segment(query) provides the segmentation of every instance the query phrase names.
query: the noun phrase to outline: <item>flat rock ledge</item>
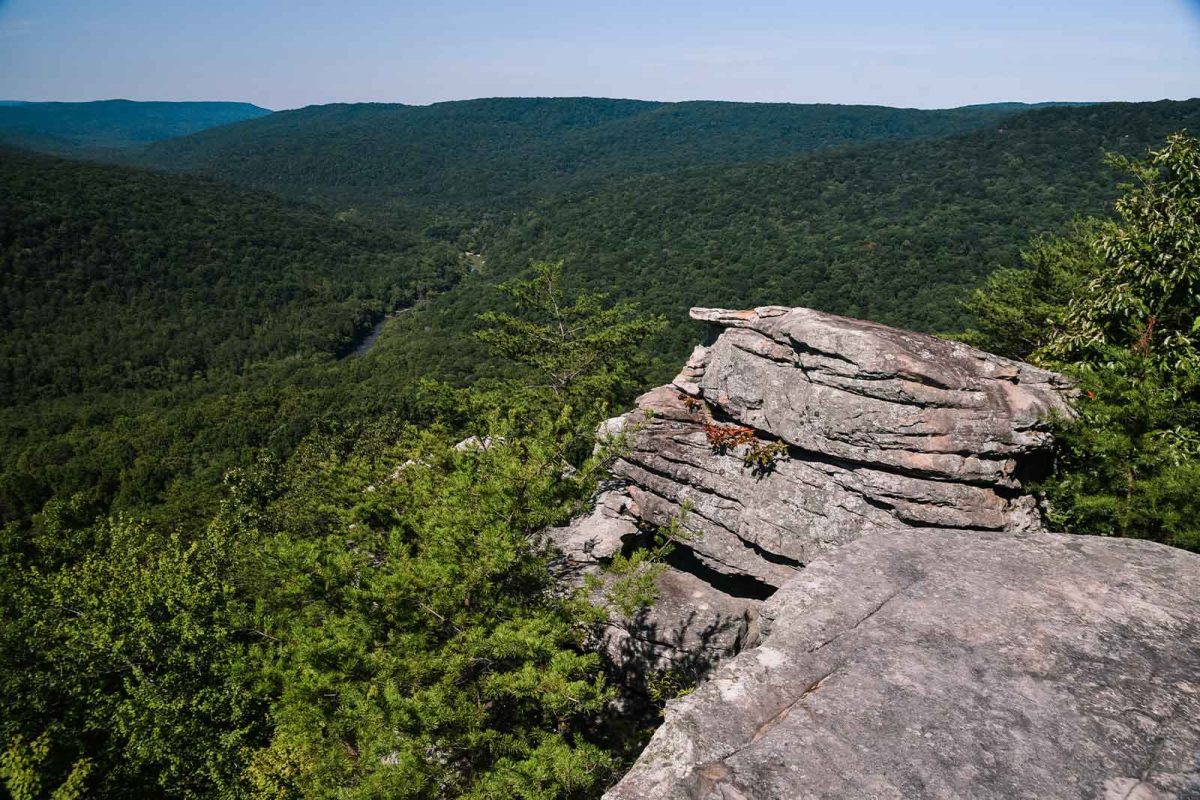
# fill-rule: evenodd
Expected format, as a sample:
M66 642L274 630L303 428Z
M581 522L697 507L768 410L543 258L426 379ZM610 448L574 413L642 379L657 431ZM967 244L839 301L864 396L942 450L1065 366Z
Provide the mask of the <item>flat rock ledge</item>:
M696 691L669 705L665 721L630 772L606 796L607 800L855 798L1095 798L1133 800L1200 797L1200 556L1153 543L1044 533L1015 533L893 527L871 532L810 564L761 607L762 643L724 662Z

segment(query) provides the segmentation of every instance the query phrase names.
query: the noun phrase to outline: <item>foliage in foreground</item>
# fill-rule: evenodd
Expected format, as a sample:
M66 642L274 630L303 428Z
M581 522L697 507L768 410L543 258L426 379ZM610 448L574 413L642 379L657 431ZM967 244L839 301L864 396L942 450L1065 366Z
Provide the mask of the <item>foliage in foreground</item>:
M1027 268L998 271L967 304L981 322L970 340L1000 353L1063 370L1080 380L1079 419L1060 425L1055 473L1044 484L1052 522L1074 532L1149 538L1183 547L1200 548L1200 344L1200 140L1175 133L1144 162L1114 159L1135 178L1116 203L1117 221L1081 220L1066 237L1037 240L1025 256Z
M538 266L533 281L514 285L519 313L496 319L497 325L540 334L529 379L474 392L429 386L428 409L454 405L453 427L384 417L345 434L327 430L310 434L285 464L268 458L229 475L227 497L210 523L194 534L164 532L122 516L95 524L71 502L51 503L30 529L8 525L0 554L0 582L12 589L0 602L0 687L5 701L0 730L7 752L1 777L14 797L62 786L63 798L81 787L98 797L462 797L571 798L598 795L620 765L630 739L615 719L600 657L589 649L599 611L559 589L535 531L564 521L591 493L607 453L592 453L592 430L605 413L604 393L624 391L626 352L659 326L594 297L566 298L554 267ZM572 309L572 325L559 327L562 309ZM604 345L602 356L588 356L586 348Z

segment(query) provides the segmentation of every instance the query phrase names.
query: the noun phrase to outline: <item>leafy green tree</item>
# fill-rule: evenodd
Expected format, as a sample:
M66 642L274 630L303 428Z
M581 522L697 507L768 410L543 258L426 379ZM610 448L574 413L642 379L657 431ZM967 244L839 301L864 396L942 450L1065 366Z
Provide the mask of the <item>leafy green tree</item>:
M1055 473L1044 484L1051 522L1072 531L1156 539L1183 547L1200 548L1200 234L1200 141L1177 133L1143 162L1116 159L1136 178L1116 204L1118 220L1080 222L1069 237L1039 240L1027 255L1028 269L998 271L968 303L980 323L971 340L1004 354L1031 360L1069 373L1081 381L1077 420L1060 425Z
M248 517L267 546L254 593L259 599L254 626L264 637L258 650L272 685L274 732L269 744L255 753L246 775L255 792L264 796L445 797L573 798L596 795L617 768L622 742L613 738L611 696L598 655L588 649L600 610L561 591L548 566L552 555L534 534L569 518L593 492L607 453L593 451L593 429L604 400L628 380L631 349L656 328L624 304L609 308L596 296L573 297L562 291L558 267L539 264L532 281L514 286L516 313L488 317L498 328L482 337L529 367L528 380L468 391L428 385L431 406L465 408L466 430L386 421L348 437L311 436L286 469L276 496Z
M18 612L6 607L1 633L4 710L1 730L9 742L19 742L41 731L24 762L39 762L45 781L83 787L97 796L194 797L233 796L244 750L260 730L262 708L242 669L245 638L236 588L237 555L242 543L217 521L197 538L160 535L131 520L119 518L94 526L67 548L56 541L30 541L22 560L8 559L3 583L24 605ZM68 527L47 519L42 535L51 538Z
M569 421L546 418L545 429L516 436L497 418L490 443L456 450L445 432L404 428L393 445L354 444L347 453L337 441L316 439L306 444L290 468L292 482L264 509L260 523L269 544L263 563L256 628L263 632L262 657L278 698L270 714L277 724L270 745L256 754L248 774L254 787L266 794L428 798L452 796L576 797L594 791L614 768L613 756L589 736L604 713L608 696L597 656L584 649L592 613L559 594L532 532L569 516L594 474L586 468L567 480L561 476L566 440L575 431Z
M14 737L0 757L0 779L12 800L39 800L43 795L43 767L50 750L48 734L44 733L28 744L21 736ZM87 779L92 767L90 759L81 759L73 764L64 781L48 794L49 800L78 800L85 797Z
M1093 361L1102 360L1106 352L1116 347L1145 356L1186 382L1191 382L1200 367L1200 141L1180 133L1169 136L1166 145L1141 163L1115 156L1114 160L1137 179L1115 205L1121 222L1097 236L1096 245L1103 257L1103 268L1093 273L1073 296L1071 309L1047 349L1049 355Z
M634 384L634 347L667 325L663 317L646 318L638 316L631 302L622 302L606 305L604 294L586 291L569 297L563 287L563 263L534 262L531 267L534 276L528 280L514 280L503 287L513 300L516 312L486 312L479 319L490 326L477 332L477 336L498 354L532 368L536 377L533 388L549 390L559 403L617 399Z
M1057 461L1054 475L1042 486L1048 498L1049 518L1057 527L1075 532L1148 538L1191 549L1200 549L1200 400L1194 384L1138 355L1111 351L1102 365L1082 364L1063 368L1080 379L1079 417L1059 429Z

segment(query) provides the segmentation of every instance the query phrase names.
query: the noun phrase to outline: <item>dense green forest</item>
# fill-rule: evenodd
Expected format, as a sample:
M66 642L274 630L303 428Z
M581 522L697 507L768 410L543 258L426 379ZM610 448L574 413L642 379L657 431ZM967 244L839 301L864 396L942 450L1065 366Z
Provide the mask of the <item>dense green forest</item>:
M461 254L417 236L334 217L324 211L190 177L170 176L5 150L0 157L0 265L4 279L0 286L0 436L5 456L0 481L0 521L24 520L51 497L80 495L92 509L140 509L185 523L215 495L222 470L247 459L252 448L270 445L283 454L333 400L306 392L305 386L335 387L346 376L329 371L384 314L451 286L463 270ZM395 394L395 381L377 395ZM167 491L180 505L163 501Z
M866 145L759 164L701 168L621 181L594 193L552 197L502 223L485 220L464 233L486 257L486 269L390 328L381 343L381 358L394 358L395 369L417 375L436 365L449 376L462 379L489 373L490 365L471 340L465 324L501 300L493 287L534 260L562 259L577 285L636 299L648 311L665 314L673 325L650 345L664 381L689 353L699 331L685 317L690 306L800 305L924 331L958 331L970 323L970 314L957 302L993 270L1016 263L1020 248L1038 232L1059 230L1078 214L1104 214L1119 190L1104 153L1140 154L1176 129L1200 130L1200 101L1134 104L1118 103L1034 110L981 130L939 140ZM436 338L420 335L425 329L438 330Z
M1054 470L1041 487L1054 524L1081 532L1140 536L1197 548L1195 489L1200 471L1197 335L1200 146L1173 131L1200 129L1200 101L922 112L854 107L600 101L490 100L422 107L332 106L272 115L153 146L136 154L191 176L0 150L0 587L0 781L14 797L410 797L594 798L644 743L660 697L617 706L615 680L591 645L604 613L559 589L533 532L568 519L593 493L612 450L593 451L595 423L679 366L698 333L682 320L688 305L800 304L950 334L1075 374L1083 384L1080 421L1062 423ZM371 327L395 311L375 349L350 355ZM1140 158L1155 147L1150 161L1106 163L1105 151Z
M0 201L5 282L0 288L5 462L0 491L4 520L24 520L51 497L83 494L94 511L126 509L194 522L219 494L219 473L264 446L283 457L321 417L372 415L389 406L406 407L421 380L434 377L462 384L512 373L484 351L473 335L478 314L505 307L497 287L536 260L564 261L567 285L634 299L648 312L665 314L671 325L644 346L655 365L647 380L663 380L676 369L698 333L685 319L688 305L799 304L925 330L962 331L972 319L957 300L996 268L1014 265L1022 245L1039 232L1060 230L1077 213L1103 213L1117 191L1104 151L1138 154L1173 130L1200 127L1200 101L1045 108L1007 116L997 125L944 138L839 147L769 162L693 168L640 177L648 139L629 142L630 176L592 190L547 196L526 210L480 211L445 200L438 225L420 231L323 206L301 206L198 179L74 163L9 151L0 162L7 191ZM484 144L500 112L532 114L520 150L555 119L562 131L593 137L615 124L653 127L658 116L679 114L737 137L748 126L739 114L777 110L759 105L480 101L486 112L471 135ZM338 360L384 313L426 299L388 324L370 358ZM549 137L544 164L562 156L567 134ZM448 104L438 112L461 117L472 104ZM276 115L212 132L276 123ZM347 106L311 112L353 117Z
M291 196L347 206L404 208L450 205L495 209L558 192L594 187L608 180L699 165L764 160L838 145L944 136L992 124L1025 108L1014 103L937 111L861 106L766 104L703 102L669 103L581 98L501 98L412 106L382 104L330 105L295 110L156 144L140 155L141 163L166 169L194 172Z
M134 147L148 143L195 133L206 129L267 115L271 111L246 103L222 102L139 102L124 100L107 100L88 102L0 102L0 143L44 152L63 154L94 154L101 151Z
M237 372L258 361L317 352L344 353L383 313L412 303L428 292L448 288L458 272L458 258L445 248L437 251L412 236L333 217L321 211L203 181L0 151L0 260L5 278L0 296L0 402L12 403L92 391L164 387L218 370Z
M637 385L628 357L659 323L639 319L629 307L566 297L549 270L541 304L517 302L517 315L494 320L501 357L514 337L537 334L536 360L554 391L516 382L463 391L432 387L424 410L395 403L374 418L362 414L348 431L318 425L282 460L269 451L225 473L223 494L197 529L120 514L96 517L79 494L50 501L27 525L6 524L1 543L0 685L5 701L0 779L19 797L37 797L42 787L109 797L592 797L607 785L644 739L635 719L611 702L615 694L589 641L603 618L591 604L557 590L535 531L567 520L595 488L606 454L593 454L593 429L612 401ZM451 446L466 426L490 444L466 449Z

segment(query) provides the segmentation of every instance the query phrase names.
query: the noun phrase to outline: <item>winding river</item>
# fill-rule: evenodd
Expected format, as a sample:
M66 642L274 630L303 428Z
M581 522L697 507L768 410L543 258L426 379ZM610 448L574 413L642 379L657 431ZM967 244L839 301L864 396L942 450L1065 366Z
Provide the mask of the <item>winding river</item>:
M344 357L353 358L364 356L374 347L387 324L400 315L411 310L412 306L385 315L371 330L363 339L356 344L352 351Z

